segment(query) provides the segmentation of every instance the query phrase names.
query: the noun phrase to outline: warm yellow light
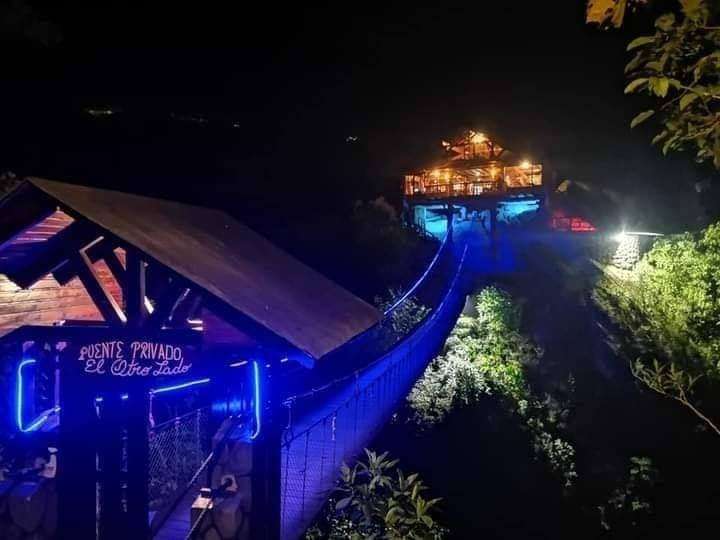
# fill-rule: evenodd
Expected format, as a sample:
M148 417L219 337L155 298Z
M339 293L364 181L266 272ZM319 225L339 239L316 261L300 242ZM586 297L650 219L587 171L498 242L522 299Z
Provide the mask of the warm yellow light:
M431 176L436 178L440 176L440 171L437 169L433 169L430 174Z
M529 169L531 166L531 164L529 160L523 160L520 165L521 168L525 169Z
M486 136L482 133L473 133L472 137L471 138L471 142L475 144L480 144L486 141Z

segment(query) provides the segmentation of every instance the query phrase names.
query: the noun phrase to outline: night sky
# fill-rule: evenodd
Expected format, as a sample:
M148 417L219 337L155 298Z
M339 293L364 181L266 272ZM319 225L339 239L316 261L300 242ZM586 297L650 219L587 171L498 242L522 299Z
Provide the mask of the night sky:
M663 158L658 150L649 146L649 131L631 132L627 124L643 104L623 95L624 44L651 24L649 17L633 21L622 31L603 32L584 24L584 1L435 3L430 7L388 2L375 8L366 4L263 3L256 7L238 3L171 3L128 7L125 2L86 2L69 8L58 3L24 1L2 12L3 54L1 110L4 123L0 170L113 187L260 212L270 204L282 205L281 198L313 208L346 205L356 199L384 194L391 199L399 195L402 173L433 158L440 142L466 126L482 130L519 154L543 161L556 180L570 178L622 196L621 212L632 221L691 225L698 213L693 183L709 174L682 158ZM83 112L84 107L118 107L122 112L109 118L92 118ZM201 125L177 119L192 114L208 119Z

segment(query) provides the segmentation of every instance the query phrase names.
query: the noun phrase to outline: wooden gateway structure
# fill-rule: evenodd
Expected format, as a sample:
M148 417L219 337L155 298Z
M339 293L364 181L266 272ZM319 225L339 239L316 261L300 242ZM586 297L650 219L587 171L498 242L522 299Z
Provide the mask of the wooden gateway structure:
M111 539L145 538L171 522L172 506L162 504L189 479L176 478L168 485L171 467L196 470L186 464L195 443L177 431L170 437L174 453L158 448L159 486L149 485L150 449L160 442L159 424L171 417L176 429L188 396L160 403L184 388L205 388L206 412L218 421L206 434L216 454L223 443L224 469L215 471L210 488L233 490L234 517L242 515L236 538L279 538L279 435L284 424L278 403L286 377L309 369L324 357L378 322L381 316L377 310L277 248L223 212L146 197L32 178L0 201L0 349L3 372L12 374L6 392L9 411L2 430L15 432L10 443L20 462L35 449L58 449L42 461L41 486L33 487L26 468L0 482L0 496L32 501L38 488L50 490L43 504L58 506L42 516L20 511L34 523L18 526L0 515L0 526L31 534L33 538ZM233 469L227 452L241 446L242 467ZM188 531L176 531L164 537L183 537Z

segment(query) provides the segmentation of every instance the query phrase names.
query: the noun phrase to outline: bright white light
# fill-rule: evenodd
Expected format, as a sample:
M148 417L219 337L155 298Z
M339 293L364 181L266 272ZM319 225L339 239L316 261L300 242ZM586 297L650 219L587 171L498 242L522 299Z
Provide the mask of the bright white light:
M528 169L532 166L531 165L530 161L526 159L521 162L520 167L524 169Z
M617 242L621 242L632 236L660 237L664 236L663 234L650 232L640 231L623 231L611 237Z

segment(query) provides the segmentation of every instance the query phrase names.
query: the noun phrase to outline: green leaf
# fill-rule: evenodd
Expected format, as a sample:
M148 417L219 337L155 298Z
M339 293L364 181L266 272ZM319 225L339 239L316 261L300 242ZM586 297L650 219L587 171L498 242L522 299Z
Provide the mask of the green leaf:
M669 133L665 130L664 130L658 134L652 139L651 144L656 144L666 137Z
M692 103L699 98L699 95L693 92L689 92L681 97L679 104L680 111L683 111Z
M386 514L385 517L385 521L388 523L392 524L396 522L398 518L397 514L401 513L402 509L398 506L393 506L395 507L390 508Z
M643 51L639 51L634 57L625 67L624 71L626 74L639 68L642 62L644 56Z
M341 499L336 503L335 508L336 511L341 511L348 507L354 498L351 496Z
M642 36L635 39L629 43L626 50L630 51L654 42L655 40L655 36Z
M670 149L676 142L678 138L677 136L671 136L665 143L662 149L662 151L663 155L667 155L667 153Z
M670 87L670 79L663 77L651 77L649 80L648 85L656 96L660 97L666 97L668 91Z
M675 14L670 13L659 16L655 22L655 27L662 31L667 32L673 27L676 21Z
M640 113L633 118L629 127L633 128L640 124L652 116L656 112L653 110L647 110Z
M648 82L648 78L639 78L632 81L625 87L624 92L626 94L632 93L640 87Z
M681 5L683 14L692 19L696 18L702 14L703 0L680 0Z

